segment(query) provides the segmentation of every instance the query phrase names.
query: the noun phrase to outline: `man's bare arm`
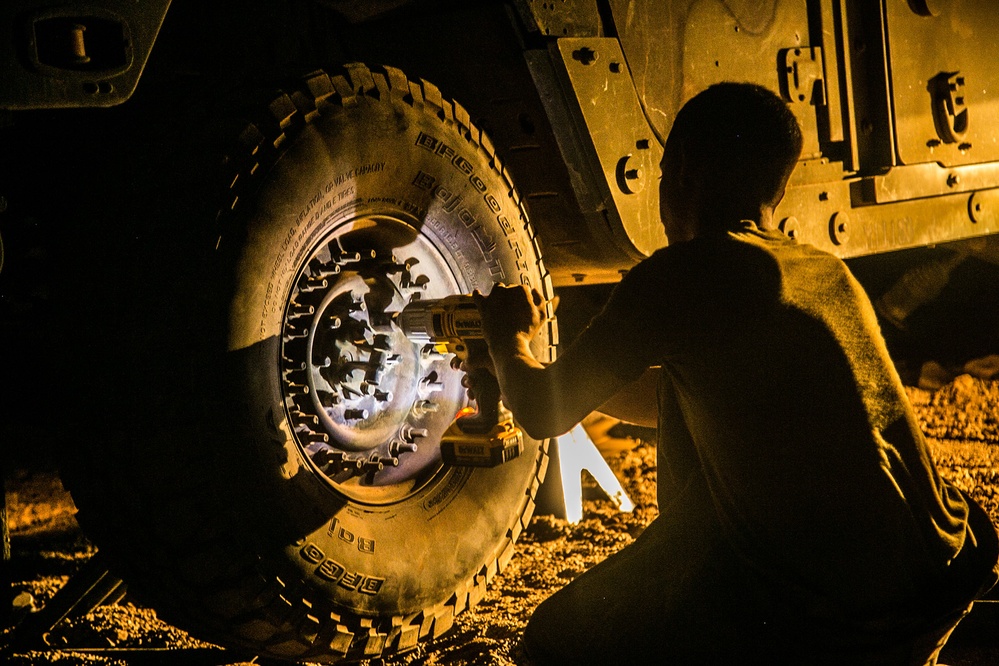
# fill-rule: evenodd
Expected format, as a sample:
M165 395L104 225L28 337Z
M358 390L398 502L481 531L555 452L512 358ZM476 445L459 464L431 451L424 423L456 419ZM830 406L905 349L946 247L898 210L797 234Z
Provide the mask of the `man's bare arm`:
M550 366L544 366L531 354L527 340L520 339L515 346L491 350L491 354L505 402L517 419L518 423L533 437L538 439L562 435L611 397L626 383L599 365L586 364L582 359L587 355L574 348Z
M657 396L658 382L662 371L659 366L649 368L638 380L624 386L609 399L598 407L597 411L617 419L637 425L653 428L658 427L658 400Z
M506 405L510 408L520 425L533 437L538 439L561 435L610 398L628 383L616 374L606 362L607 350L605 342L583 335L553 364L546 366L536 359L530 349L530 343L542 324L540 294L528 292L524 287L503 287L497 286L487 300L480 296L479 301L493 365Z

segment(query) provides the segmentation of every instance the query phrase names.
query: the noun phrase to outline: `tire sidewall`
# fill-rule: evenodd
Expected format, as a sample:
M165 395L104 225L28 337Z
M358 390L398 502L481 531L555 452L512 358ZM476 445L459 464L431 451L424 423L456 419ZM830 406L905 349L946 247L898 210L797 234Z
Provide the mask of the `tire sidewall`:
M316 473L297 445L286 414L279 367L281 332L288 298L302 266L318 243L362 216L385 215L408 221L447 257L461 291L489 291L495 282L519 283L545 290L542 269L521 209L508 181L466 127L403 101L360 97L354 106L334 106L303 128L264 177L253 204L239 215L239 231L221 237L219 254L232 273L229 315L227 390L231 395L229 421L237 426L240 453L254 471L242 491L256 505L248 525L256 540L282 552L281 556L316 592L361 615L403 615L442 601L497 558L519 522L543 457L540 442L525 438L522 456L495 469L446 468L402 502L373 506L345 498ZM537 340L539 353L549 341Z

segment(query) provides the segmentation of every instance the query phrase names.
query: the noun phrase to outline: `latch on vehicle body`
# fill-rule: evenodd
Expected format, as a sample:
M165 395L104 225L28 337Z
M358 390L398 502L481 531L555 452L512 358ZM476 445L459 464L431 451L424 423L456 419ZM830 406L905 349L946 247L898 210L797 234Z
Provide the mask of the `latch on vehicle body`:
M946 143L955 143L963 139L967 134L969 123L969 112L966 104L965 89L965 77L958 72L942 72L930 79L928 88L933 100L933 117L936 130L940 138Z
M821 47L795 47L781 50L779 55L781 70L780 84L782 93L787 100L792 103L808 103L815 106L826 106L826 100L824 83Z

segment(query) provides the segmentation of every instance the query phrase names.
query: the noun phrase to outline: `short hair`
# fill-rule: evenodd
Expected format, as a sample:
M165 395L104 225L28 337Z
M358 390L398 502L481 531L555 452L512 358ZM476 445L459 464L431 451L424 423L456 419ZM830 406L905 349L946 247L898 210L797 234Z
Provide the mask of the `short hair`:
M713 183L724 190L728 198L745 203L774 203L781 194L787 178L797 161L802 149L802 133L794 114L780 97L765 87L750 83L723 82L712 85L689 100L679 111L674 121L667 143L681 148L685 159L700 175L711 174Z

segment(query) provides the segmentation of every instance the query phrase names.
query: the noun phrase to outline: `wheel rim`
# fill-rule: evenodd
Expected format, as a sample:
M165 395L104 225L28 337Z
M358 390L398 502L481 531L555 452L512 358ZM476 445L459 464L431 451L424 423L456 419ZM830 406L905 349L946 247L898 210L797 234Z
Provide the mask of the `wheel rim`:
M438 298L463 291L465 286L433 239L397 216L365 215L339 226L314 246L297 274L285 311L280 364L287 415L299 447L318 475L337 491L359 502L381 504L404 500L444 470L439 447L440 438L466 400L460 373L451 368L450 359L429 345L412 343L391 318L412 300Z

